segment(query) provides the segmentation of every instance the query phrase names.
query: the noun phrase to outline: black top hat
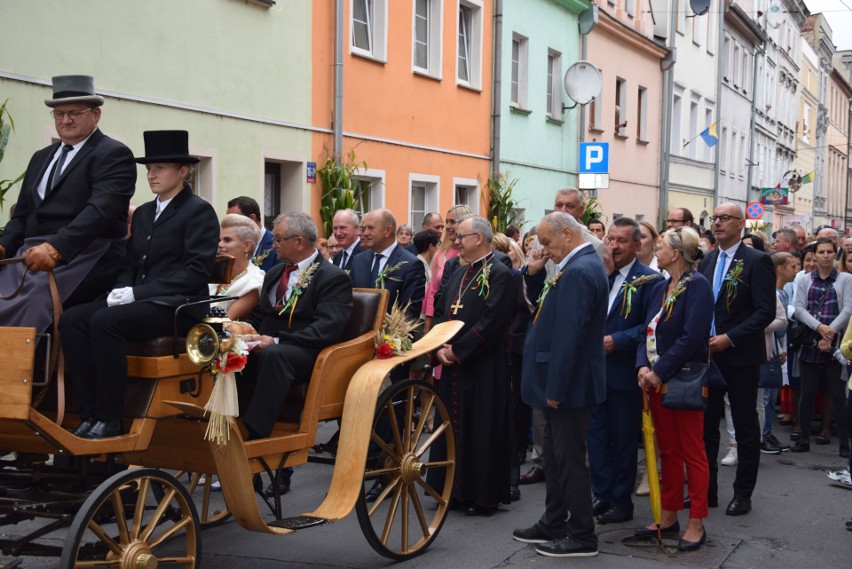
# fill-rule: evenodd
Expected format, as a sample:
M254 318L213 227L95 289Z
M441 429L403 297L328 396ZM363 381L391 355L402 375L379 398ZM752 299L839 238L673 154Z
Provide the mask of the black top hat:
M167 130L163 131L147 131L143 132L145 147L145 157L135 158L136 162L141 164L158 163L170 163L191 164L198 163L200 159L189 154L188 147L188 132L181 130Z
M45 100L45 104L50 107L63 104L82 103L97 106L103 105L104 101L103 97L95 94L94 81L92 76L82 75L68 75L64 76L56 76L52 78L53 90L53 98Z

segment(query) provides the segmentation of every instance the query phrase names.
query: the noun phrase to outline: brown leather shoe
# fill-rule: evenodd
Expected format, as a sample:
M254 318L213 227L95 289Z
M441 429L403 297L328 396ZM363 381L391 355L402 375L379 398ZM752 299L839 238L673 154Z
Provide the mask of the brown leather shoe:
M520 484L525 485L537 483L544 481L545 477L543 469L534 466L525 474L520 476L519 481Z

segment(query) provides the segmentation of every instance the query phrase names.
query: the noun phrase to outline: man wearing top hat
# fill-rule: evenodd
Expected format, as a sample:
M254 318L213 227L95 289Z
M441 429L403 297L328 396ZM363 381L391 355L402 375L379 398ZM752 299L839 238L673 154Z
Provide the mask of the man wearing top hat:
M0 325L32 325L44 330L52 319L45 271L54 270L62 302L66 307L95 299L115 280L116 272L124 255L128 205L135 189L136 169L131 151L125 145L106 136L97 128L104 98L95 94L93 77L70 75L53 77L53 97L44 102L50 108L59 141L35 153L28 165L13 215L0 235L0 258L23 257L24 262L0 269L0 292L5 296L15 290L23 277L24 265L32 272L27 277L27 291L13 301L0 303ZM46 302L31 302L35 294Z

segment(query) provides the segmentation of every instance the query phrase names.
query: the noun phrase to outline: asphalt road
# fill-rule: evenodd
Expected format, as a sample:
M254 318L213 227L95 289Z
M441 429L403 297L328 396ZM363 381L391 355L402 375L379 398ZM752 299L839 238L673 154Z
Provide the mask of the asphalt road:
M705 522L710 542L698 552L681 553L671 549L627 547L621 540L632 534L632 527L646 524L651 518L647 497L635 497L636 509L634 522L598 527L600 556L588 559L562 560L538 556L532 547L511 540L512 529L531 525L540 515L544 499L544 484L522 486L522 499L489 518L472 518L453 510L438 536L426 553L402 564L408 569L431 567L458 568L571 567L658 569L663 562L671 567L748 568L850 567L852 563L852 532L846 530L843 523L852 516L852 491L831 485L824 471L841 468L845 461L837 455L836 437L831 446L812 446L812 452L803 454L763 455L751 514L740 517L725 516L724 507L730 498L734 468L720 466L720 508L711 510ZM209 569L243 567L256 569L279 568L373 568L395 565L372 550L362 534L354 512L343 521L278 537L248 532L233 522L202 532L202 567ZM283 500L285 516L313 510L323 498L332 472L330 465L310 464L297 468L291 491ZM27 557L22 560L24 569L56 567L56 559ZM17 535L25 526L0 527L0 534ZM776 428L776 435L784 441L788 436L787 428ZM61 544L62 533L49 538Z

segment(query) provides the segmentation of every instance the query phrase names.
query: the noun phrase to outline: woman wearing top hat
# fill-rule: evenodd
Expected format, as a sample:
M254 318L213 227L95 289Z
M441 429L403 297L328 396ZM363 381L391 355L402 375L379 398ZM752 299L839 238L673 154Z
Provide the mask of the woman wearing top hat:
M126 343L173 335L174 308L190 300L208 295L208 283L216 255L219 232L217 216L212 206L193 193L190 184L191 165L199 161L188 153L188 135L186 131L149 131L144 133L146 156L135 160L147 167L147 179L156 199L138 207L133 216L131 235L125 259L117 281L105 300L71 308L63 314L60 324L63 351L77 390L81 423L72 433L83 438L97 439L121 435L126 373ZM194 318L187 317L178 324L184 333L193 324Z

